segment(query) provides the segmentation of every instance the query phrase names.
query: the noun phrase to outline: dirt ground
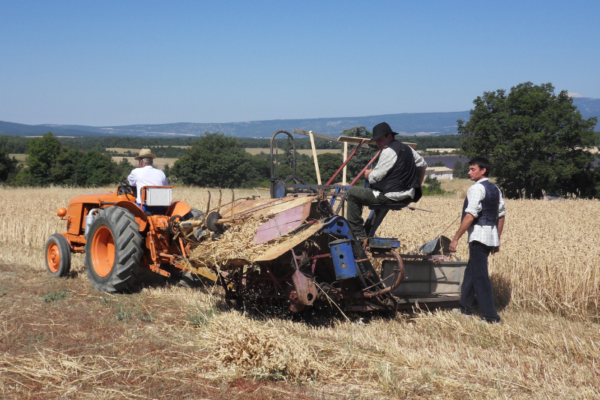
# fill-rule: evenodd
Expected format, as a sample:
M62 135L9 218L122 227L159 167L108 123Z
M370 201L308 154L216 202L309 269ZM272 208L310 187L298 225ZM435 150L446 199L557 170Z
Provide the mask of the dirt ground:
M494 326L449 312L417 314L398 314L396 318L346 321L336 318L324 325L278 318L258 319L227 309L217 291L169 286L157 286L130 294L110 295L95 291L90 284L79 259L69 278L55 279L42 270L0 263L0 398L5 399L328 399L566 399L594 399L600 397L597 338L598 324L571 321L549 314L531 313L512 307L502 310L503 324ZM289 368L295 362L319 372L318 378L298 380L276 374L248 374L223 366L218 356L246 348L248 342L256 342L259 356L264 347L282 346L285 365Z
M44 271L35 271L0 263L0 399L92 398L197 399L275 399L328 397L318 390L276 382L240 379L225 381L212 379L201 361L211 353L210 348L195 344L198 331L188 306L178 301L177 291L190 295L191 289L167 287L167 291L176 292L158 299L143 292L127 295L108 295L95 291L88 282L84 271L74 271L68 279L53 279Z

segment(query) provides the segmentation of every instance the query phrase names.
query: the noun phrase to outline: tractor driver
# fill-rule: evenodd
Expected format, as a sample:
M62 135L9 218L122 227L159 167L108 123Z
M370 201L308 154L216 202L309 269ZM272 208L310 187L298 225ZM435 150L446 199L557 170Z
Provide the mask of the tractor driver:
M140 154L135 159L139 161L139 168L133 169L128 178L130 185L137 187L137 193L136 204L141 205L142 201L141 198L142 188L145 186L167 186L168 184L165 174L160 170L153 167L153 159L157 157L153 154L152 154L150 149L141 149Z
M376 144L381 152L378 163L374 169L367 169L364 174L369 183L370 188L351 187L347 192L348 222L357 239L364 241L367 237L362 216L362 207L377 204L397 204L403 202L417 202L422 195L421 186L423 182L427 165L423 157L408 145L395 140L396 134L385 121L373 127L373 140L368 144Z

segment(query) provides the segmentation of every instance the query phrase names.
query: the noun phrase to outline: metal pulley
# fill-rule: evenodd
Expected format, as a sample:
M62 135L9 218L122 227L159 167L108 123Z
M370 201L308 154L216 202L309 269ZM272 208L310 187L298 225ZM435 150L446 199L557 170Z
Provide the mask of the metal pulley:
M209 213L206 219L206 225L209 230L216 233L223 233L224 229L223 225L218 222L222 219L222 216L216 211L212 211L214 212Z

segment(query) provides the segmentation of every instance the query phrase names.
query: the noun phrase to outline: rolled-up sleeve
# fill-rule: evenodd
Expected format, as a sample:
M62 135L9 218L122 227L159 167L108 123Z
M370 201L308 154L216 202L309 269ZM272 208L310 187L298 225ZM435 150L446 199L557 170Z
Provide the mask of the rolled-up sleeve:
M470 214L477 218L482 210L482 201L485 196L485 188L480 184L474 184L468 189L467 194L467 201L468 203L465 212Z
M397 155L394 150L388 147L383 150L380 155L379 160L376 166L373 170L369 175L368 179L371 184L378 182L383 179L396 162L397 158Z
M128 179L130 185L135 186L136 186L137 178L136 173L137 169L134 169L130 174L127 179Z
M420 170L425 170L429 166L428 165L424 158L415 150L411 147L412 152L416 167Z

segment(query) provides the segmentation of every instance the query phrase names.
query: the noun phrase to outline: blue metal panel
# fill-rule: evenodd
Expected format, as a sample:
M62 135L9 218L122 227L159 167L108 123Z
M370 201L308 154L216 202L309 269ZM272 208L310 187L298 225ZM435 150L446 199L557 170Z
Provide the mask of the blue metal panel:
M335 203L337 195L338 195L340 191L340 187L337 187L335 190L335 195L333 195L330 201L330 206L333 207Z
M333 235L337 238L343 238L350 239L353 237L350 229L345 219L339 216L334 216L336 217L331 218L327 224L323 229L324 233Z
M393 248L397 248L401 245L400 244L399 240L395 238L369 238L369 247L373 249L387 249L391 250Z
M352 245L351 240L347 239L339 240L330 243L331 255L334 265L335 272L337 280L341 280L356 277L360 274L357 263L356 263L352 249Z

